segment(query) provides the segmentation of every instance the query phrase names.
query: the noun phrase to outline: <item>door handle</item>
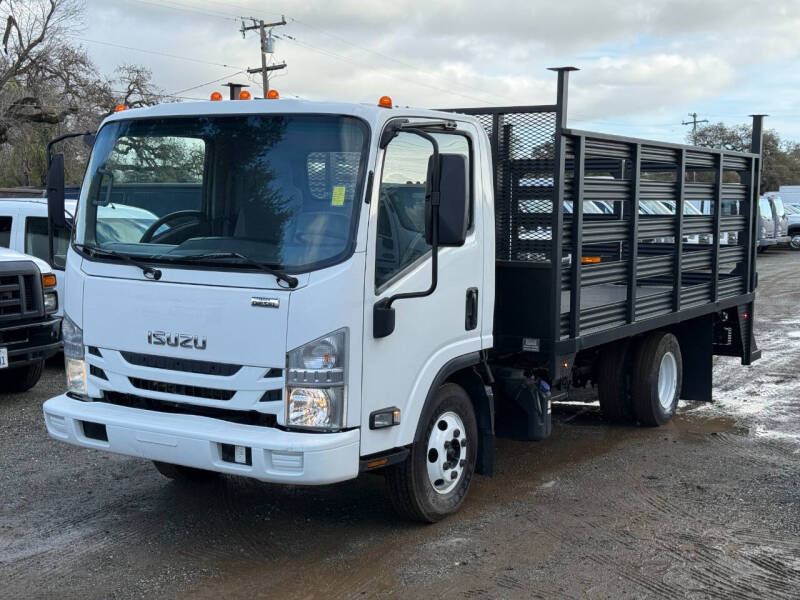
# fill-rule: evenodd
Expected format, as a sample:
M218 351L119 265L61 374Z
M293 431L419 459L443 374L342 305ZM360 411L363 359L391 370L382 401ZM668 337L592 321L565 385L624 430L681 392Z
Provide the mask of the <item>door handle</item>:
M467 288L466 295L465 324L465 330L469 331L473 330L477 327L478 319L478 287Z

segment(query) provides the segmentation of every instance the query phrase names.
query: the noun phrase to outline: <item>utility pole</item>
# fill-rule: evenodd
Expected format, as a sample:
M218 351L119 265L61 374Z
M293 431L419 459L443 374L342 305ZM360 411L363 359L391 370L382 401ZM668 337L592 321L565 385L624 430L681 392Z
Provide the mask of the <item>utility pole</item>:
M697 125L700 123L708 123L708 119L699 120L697 119L698 115L696 112L687 114L693 119L690 121L683 121L681 125L692 125L692 141L693 145L697 145Z
M246 69L248 73L261 73L262 80L263 95L265 99L269 90L269 72L286 68L286 63L271 65L267 65L267 54L273 52L272 43L271 28L278 26L282 26L288 24L283 15L280 22L266 23L262 20L258 20L251 17L252 25L248 26L245 25L245 19L243 16L241 31L243 39L246 37L246 31L259 30L261 47L261 68ZM270 29L268 36L267 29Z
M708 119L698 120L698 114L695 112L687 114L692 117L692 121L682 121L682 125L692 125L692 145L697 145L697 125L700 123L708 123ZM700 204L700 210L704 212L705 204L705 200L702 200ZM692 182L695 183L696 181L696 171L692 171Z

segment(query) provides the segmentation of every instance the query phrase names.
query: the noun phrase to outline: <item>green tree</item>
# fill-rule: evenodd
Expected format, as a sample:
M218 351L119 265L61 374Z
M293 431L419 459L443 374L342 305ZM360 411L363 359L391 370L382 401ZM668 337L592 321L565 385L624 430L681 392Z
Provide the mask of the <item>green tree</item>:
M782 140L776 130L765 130L763 137L762 152L761 193L778 190L780 185L800 184L800 144ZM696 145L717 148L722 148L734 151L749 152L751 147L751 127L746 125L727 126L722 123L715 123L697 129ZM687 141L692 142L692 134L688 134Z

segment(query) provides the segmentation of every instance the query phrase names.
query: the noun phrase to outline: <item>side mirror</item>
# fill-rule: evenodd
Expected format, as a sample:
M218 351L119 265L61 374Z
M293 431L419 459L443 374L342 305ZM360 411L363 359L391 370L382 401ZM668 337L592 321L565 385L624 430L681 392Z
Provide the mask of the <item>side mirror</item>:
M51 228L62 228L66 226L65 211L65 178L64 157L63 153L55 153L51 158L47 173L47 193L48 215Z
M469 219L469 173L467 157L461 154L439 154L439 180L440 200L438 225L438 246L461 246L465 243ZM432 244L432 209L429 200L426 204L425 218L425 235L427 243ZM434 156L429 159L428 172L428 193L430 192L434 165Z

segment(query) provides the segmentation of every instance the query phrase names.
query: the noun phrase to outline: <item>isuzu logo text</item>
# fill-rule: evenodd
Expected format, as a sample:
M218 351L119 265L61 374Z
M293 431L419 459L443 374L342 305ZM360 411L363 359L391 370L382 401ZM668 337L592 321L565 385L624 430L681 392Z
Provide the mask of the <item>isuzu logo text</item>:
M159 346L167 346L178 347L201 350L205 350L207 345L206 337L199 338L199 336L187 334L168 333L164 331L148 331L147 336L148 344Z

